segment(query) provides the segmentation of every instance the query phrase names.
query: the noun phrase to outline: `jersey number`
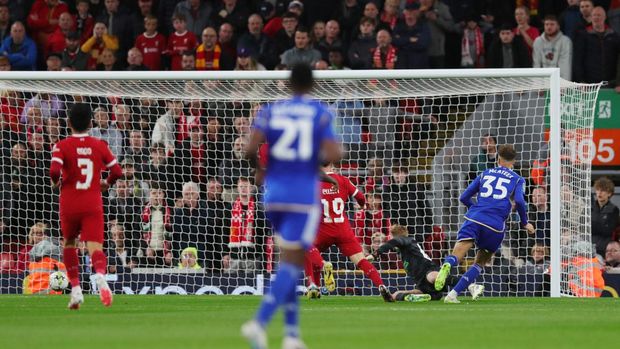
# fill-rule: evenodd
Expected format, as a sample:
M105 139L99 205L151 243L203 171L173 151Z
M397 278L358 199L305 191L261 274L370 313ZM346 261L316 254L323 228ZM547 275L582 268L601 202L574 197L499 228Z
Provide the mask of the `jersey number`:
M272 155L276 158L282 160L307 160L311 158L312 154L312 134L313 128L312 121L307 119L297 119L276 118L271 119L270 126L276 130L282 130L283 132L273 146L272 151ZM292 146L297 139L297 148Z
M78 166L81 170L81 174L85 177L83 182L81 181L76 182L76 189L81 190L88 190L91 186L92 181L93 177L93 164L92 160L85 158L79 158L77 161Z
M343 214L345 207L345 203L342 198L336 198L331 201L331 205L330 202L324 199L320 199L323 206L323 216L324 214L323 223L343 223L345 219ZM335 217L332 220L331 213L333 212ZM330 205L331 207L331 212L330 209Z
M503 199L507 197L508 191L505 185L510 183L510 180L505 178L498 178L494 176L487 175L483 177L483 183L482 185L484 189L480 194L481 197L487 197L491 196L495 199ZM495 190L499 190L501 192L497 194L492 194ZM492 184L496 179L497 181L493 188Z

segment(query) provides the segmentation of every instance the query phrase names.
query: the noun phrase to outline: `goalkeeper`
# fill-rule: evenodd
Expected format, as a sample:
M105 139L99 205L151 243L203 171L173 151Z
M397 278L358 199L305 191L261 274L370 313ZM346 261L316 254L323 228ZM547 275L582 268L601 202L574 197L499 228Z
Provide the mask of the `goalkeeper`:
M392 251L398 251L408 276L412 278L416 285L413 290L397 291L392 295L394 300L399 301L421 302L440 299L448 286L453 286L458 282L458 278L454 276L449 276L443 289L439 291L435 290L434 283L440 269L424 251L414 238L408 236L408 231L404 226L394 225L390 229L391 239L379 247L376 252L366 257L367 259L372 260L379 259L382 255ZM482 285L471 284L469 288L470 292L478 298L484 289Z

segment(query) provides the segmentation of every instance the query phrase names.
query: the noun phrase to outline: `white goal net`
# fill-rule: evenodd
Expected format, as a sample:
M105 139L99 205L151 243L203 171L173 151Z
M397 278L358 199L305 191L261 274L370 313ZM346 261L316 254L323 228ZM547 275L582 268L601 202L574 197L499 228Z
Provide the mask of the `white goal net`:
M125 175L104 197L106 226L105 245L109 263L109 281L115 293L140 294L220 294L263 293L279 259L272 231L262 209L262 189L252 185L252 170L241 154L257 107L288 96L285 72L270 72L257 75L229 74L225 80L218 74L166 75L162 73L35 75L23 80L18 74L0 77L2 125L0 232L1 240L0 293L46 292L37 272L43 257L61 260L62 242L58 214L58 193L49 186L50 150L54 143L67 136L66 113L76 100L92 104L95 128L90 133L106 140L122 165ZM486 296L549 296L554 274L562 295L581 295L588 274L573 267L575 258L591 259L590 218L590 175L592 119L599 85L582 85L561 81L561 138L558 142L561 186L553 189L550 175L555 156L548 139L552 117L550 71L526 70L522 76L471 70L451 77L449 71L423 78L417 71L320 73L314 96L329 104L337 115L337 129L348 153L337 169L367 194L368 207L345 206L355 233L368 254L389 238L389 226L403 224L437 264L452 247L465 210L457 198L475 176L494 164L497 145L513 143L519 154L516 170L526 178L530 220L537 228L536 236L529 236L520 227L517 214L510 218L504 244L479 280L486 285ZM337 294L376 295L371 283L334 247L322 252L324 258L336 266ZM392 290L412 288L414 283L406 277L397 254L374 263ZM83 247L80 253L82 283L89 290L90 260ZM558 223L552 221L553 205L561 210ZM558 255L556 268L550 266L554 250ZM471 255L461 266L472 263Z

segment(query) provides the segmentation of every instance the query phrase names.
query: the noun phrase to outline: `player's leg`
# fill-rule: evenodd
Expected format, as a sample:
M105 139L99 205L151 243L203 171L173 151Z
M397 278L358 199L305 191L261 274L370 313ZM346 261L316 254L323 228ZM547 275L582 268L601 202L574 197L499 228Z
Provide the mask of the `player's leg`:
M451 269L459 264L470 249L474 246L474 242L478 236L478 225L469 221L465 221L465 222L457 234L457 242L450 255L446 256L440 270L435 280L435 289L440 292L445 286L446 280L450 274Z
M318 250L316 247L312 247L309 251L306 252L304 264L304 268L306 277L307 295L308 299L316 299L320 298L321 294L319 289L320 283L320 271L319 267L315 264L317 261L317 253L318 255L318 262L322 264L322 259Z
M79 259L77 249L77 238L80 232L79 217L70 215L64 215L60 218L64 244L63 247L63 262L67 269L67 274L72 287L70 301L68 305L68 309L77 310L84 300L80 283L79 274Z
M82 228L81 239L86 242L86 246L90 255L95 273L95 280L98 289L101 302L106 307L111 305L113 300L112 292L104 277L107 273L107 258L103 250L104 222L102 212L95 212L84 216L82 223Z
M293 312L297 312L298 306L293 300L296 296L296 285L302 274L305 258L306 248L312 244L319 221L319 212L318 207L313 209L308 213L297 213L287 212L283 213L268 212L268 217L281 237L280 242L281 255L279 269L267 295L263 299L254 321L246 324L242 327L243 334L257 348L266 348L266 338L264 329L280 306L284 306L288 314L285 318L285 341L295 341L301 343L299 337L298 316L292 316Z
M414 290L398 291L391 295L395 301L419 302L426 302L431 300L431 294L426 294L421 291L417 289L412 289Z
M479 237L477 242L479 249L474 263L460 279L454 288L449 292L444 301L448 303L457 303L456 297L462 292L475 282L482 271L484 266L492 257L495 252L501 245L504 235L503 233L498 233L484 227L481 227Z
M323 273L323 282L328 292L332 292L336 289L336 285L334 276L332 263L324 260L320 252L325 250L337 242L333 237L326 234L319 234L316 239L314 245L317 249L310 249L307 253L310 257L314 266L313 277L318 287L320 284L320 274Z
M337 244L337 245L341 252L351 260L359 269L363 271L364 275L371 280L374 285L378 288L383 299L387 302L393 302L394 300L390 291L384 284L379 273L372 263L365 258L363 252L363 248L352 232L347 233L349 234L343 234Z

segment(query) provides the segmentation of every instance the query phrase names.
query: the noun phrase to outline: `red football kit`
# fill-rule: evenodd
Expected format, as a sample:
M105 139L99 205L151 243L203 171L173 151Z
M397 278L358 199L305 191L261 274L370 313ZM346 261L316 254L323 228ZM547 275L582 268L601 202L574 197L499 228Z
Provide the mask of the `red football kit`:
M168 43L167 52L171 58L171 70L182 70L182 56L183 52L188 51L192 51L196 48L197 44L197 40L194 34L187 30L183 33L179 34L175 32L171 34L168 38Z
M349 197L353 196L361 207L365 206L365 195L355 187L348 178L331 172L327 174L338 182L338 190L334 189L331 183L321 182L321 202L323 215L319 226L319 230L314 245L319 251L323 251L332 245L337 245L341 252L348 257L363 251L360 243L354 234L345 211L347 202Z
M65 239L75 239L79 234L82 241L103 242L104 229L103 214L103 204L101 194L101 172L106 169L110 169L110 174L107 179L108 184L112 185L116 180L122 176L122 170L114 156L111 152L106 142L86 134L75 134L59 142L53 147L50 169L50 176L53 182L57 183L62 173L60 200L60 211L61 229Z
M151 70L154 71L162 70L161 56L166 50L167 45L165 36L161 34L156 33L149 37L145 32L136 38L135 45L142 53L143 57L143 64Z

